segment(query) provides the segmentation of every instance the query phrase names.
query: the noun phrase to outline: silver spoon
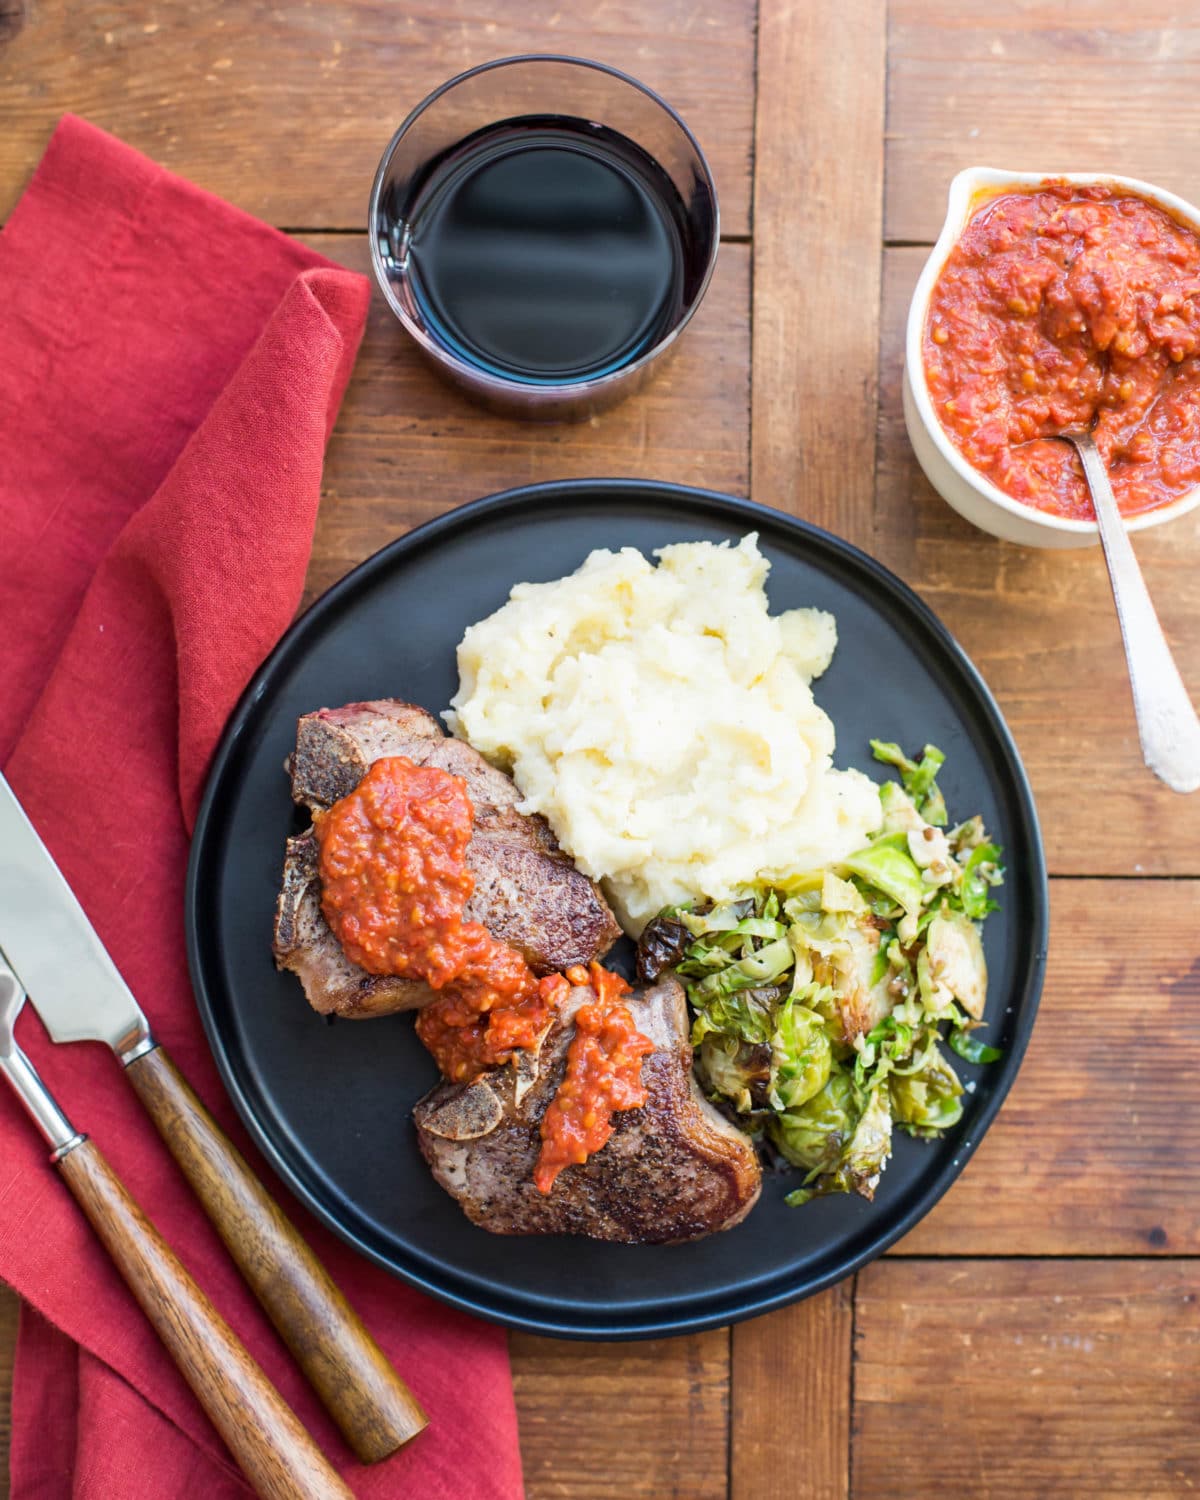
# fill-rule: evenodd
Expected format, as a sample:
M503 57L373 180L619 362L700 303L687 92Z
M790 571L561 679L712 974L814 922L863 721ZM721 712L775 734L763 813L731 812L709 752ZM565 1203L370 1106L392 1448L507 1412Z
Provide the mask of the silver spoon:
M1146 765L1174 791L1186 794L1200 789L1200 724L1162 630L1117 506L1103 459L1090 432L1073 428L1054 435L1072 444L1078 452L1093 502L1125 649L1142 752Z

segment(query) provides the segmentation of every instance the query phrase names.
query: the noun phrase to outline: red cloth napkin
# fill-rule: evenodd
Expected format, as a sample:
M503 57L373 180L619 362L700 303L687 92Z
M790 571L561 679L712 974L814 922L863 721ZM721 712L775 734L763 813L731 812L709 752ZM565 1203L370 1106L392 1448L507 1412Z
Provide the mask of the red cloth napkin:
M196 1013L183 956L182 899L189 830L209 759L223 723L252 671L289 622L299 602L319 496L322 456L364 327L369 287L354 275L166 172L85 122L66 117L0 239L0 763L159 1034L199 1093L251 1160L257 1160L221 1089ZM219 1500L247 1493L237 1471L50 1165L41 1141L6 1090L0 1093L0 1275L26 1298L18 1352L11 1463L13 1500ZM521 1494L515 1415L503 1335L425 1299L351 1253L288 1199L286 1206L428 1410L431 1426L398 1456L371 1470L357 1465L253 1300L108 1053L98 1046L53 1047L29 1012L19 1022L19 1037L73 1121L92 1136L358 1494L433 1500L508 1500Z

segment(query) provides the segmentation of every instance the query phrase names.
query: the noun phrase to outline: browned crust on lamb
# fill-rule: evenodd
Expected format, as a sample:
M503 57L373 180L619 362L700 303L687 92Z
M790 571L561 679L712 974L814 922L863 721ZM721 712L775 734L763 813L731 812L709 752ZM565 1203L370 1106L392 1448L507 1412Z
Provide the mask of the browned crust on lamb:
M332 709L325 708L304 715L298 720L296 748L290 759L293 800L313 811L323 810L354 790L373 761L386 755L406 753L393 747L397 744L444 737L436 718L421 708L395 700L370 700Z
M586 1164L565 1168L548 1196L534 1188L532 1176L541 1143L537 1127L562 1078L576 1008L594 997L588 989L573 990L542 1047L538 1079L518 1105L514 1068L499 1069L470 1085L440 1084L414 1110L421 1150L440 1185L456 1199L472 1222L498 1234L566 1233L625 1243L669 1243L690 1240L734 1226L749 1213L761 1191L761 1170L752 1142L705 1102L694 1081L685 1001L681 986L671 977L628 1001L637 1026L656 1044L641 1073L650 1095L644 1108L616 1114L613 1137ZM498 1114L499 1123L479 1133Z

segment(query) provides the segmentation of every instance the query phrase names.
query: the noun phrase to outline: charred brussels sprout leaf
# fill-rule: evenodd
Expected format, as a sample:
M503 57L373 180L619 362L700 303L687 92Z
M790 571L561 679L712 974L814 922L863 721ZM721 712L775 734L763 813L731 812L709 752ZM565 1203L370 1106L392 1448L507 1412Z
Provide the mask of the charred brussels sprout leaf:
M683 959L688 947L693 941L693 936L672 909L667 909L654 918L643 931L637 946L637 976L642 983L655 982L663 972L678 965Z
M935 1014L945 1014L950 999L956 999L974 1019L981 1020L986 1002L987 967L979 931L974 922L962 912L944 909L934 916L926 931L926 945L918 962L918 971L928 1008Z
M871 1094L838 1166L825 1190L852 1192L871 1199L891 1150L892 1116L887 1089L877 1088Z
M692 988L691 997L695 1005L703 1007L720 998L732 996L739 991L758 987L779 980L794 964L793 950L787 939L781 938L768 943L754 952L708 974Z
M748 1043L717 1034L711 1034L704 1039L695 1056L696 1071L702 1086L707 1092L721 1096L730 1102L739 1113L746 1113L766 1103L773 1062L772 1048L764 1043Z
M811 1170L803 1188L788 1193L785 1200L791 1206L801 1205L813 1197L836 1193L855 1193L870 1200L891 1152L892 1114L886 1088L877 1088L869 1094L850 1135L846 1138L836 1159Z
M907 911L915 915L919 912L927 890L919 869L908 852L902 835L887 835L842 861L845 868L892 899Z
M797 869L716 900L665 909L645 930L638 948L638 975L646 982L673 968L687 988L697 1077L712 1101L758 1141L806 1174L788 1204L839 1191L871 1197L890 1152L894 1125L918 1136L935 1137L961 1118L963 1088L942 1048L945 1044L970 1062L986 1062L1001 1054L969 1034L986 1006L987 971L978 925L995 905L989 893L1003 878L1000 855L978 815L950 828L937 777L945 757L930 745L913 761L895 743L872 741L875 756L900 774L880 787L881 827L868 844L833 867Z
M732 995L715 997L702 1006L696 1006L691 1037L693 1046L697 1046L710 1034L714 1033L750 1043L769 1044L775 1027L774 1012L774 992L754 990Z

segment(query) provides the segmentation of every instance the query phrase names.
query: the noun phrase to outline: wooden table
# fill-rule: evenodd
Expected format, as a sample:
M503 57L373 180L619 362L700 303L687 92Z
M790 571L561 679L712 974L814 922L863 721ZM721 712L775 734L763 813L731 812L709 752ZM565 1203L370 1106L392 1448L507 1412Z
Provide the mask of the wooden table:
M596 0L588 7L344 0L0 0L0 216L8 212L63 109L79 111L182 173L358 269L366 268L365 196L380 149L408 107L452 72L494 56L549 49L598 57L636 73L680 107L712 157L726 238L710 295L673 367L641 398L583 427L534 428L481 416L424 371L379 300L329 456L309 597L393 536L459 502L518 482L569 475L644 475L733 490L815 521L862 545L916 586L969 651L1000 700L1033 777L1053 876L1051 965L1037 1033L1010 1101L957 1187L896 1250L829 1294L735 1329L657 1343L587 1346L514 1336L512 1350L530 1497L785 1500L807 1497L1133 1497L1192 1494L1200 1484L1200 800L1174 797L1142 769L1117 630L1097 549L1069 555L1014 549L971 529L944 506L917 472L900 417L901 328L911 287L941 220L949 176L967 163L1128 172L1200 201L1200 7L1173 0L1072 0L760 0ZM1200 694L1200 512L1136 542L1154 596L1193 693ZM0 1296L0 1388L6 1390L16 1308ZM588 1420L568 1425L557 1415L565 1391Z

